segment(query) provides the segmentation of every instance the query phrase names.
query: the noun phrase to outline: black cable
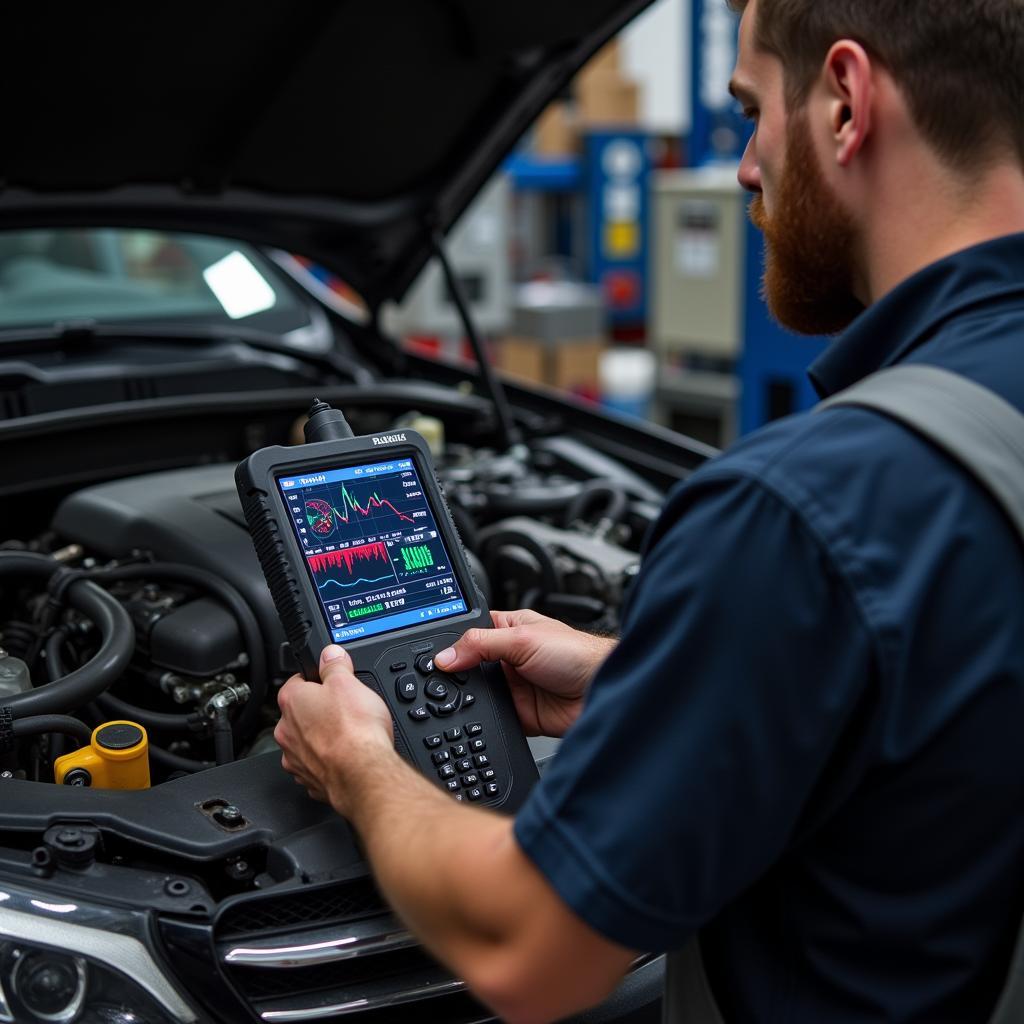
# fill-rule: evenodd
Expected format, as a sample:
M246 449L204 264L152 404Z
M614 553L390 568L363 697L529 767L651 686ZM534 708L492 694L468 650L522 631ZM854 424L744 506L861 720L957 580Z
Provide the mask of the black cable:
M150 744L149 749L149 755L151 762L168 771L182 771L194 773L206 770L216 766L213 762L195 760L179 756L164 749Z
M91 579L106 583L132 579L168 580L192 585L213 594L221 600L233 614L239 627L249 660L249 672L251 693L235 723L235 739L243 739L255 730L267 691L268 680L263 642L258 623L249 605L235 588L211 572L194 567L172 563L155 562L137 564L111 569L98 570L90 575Z
M219 765L227 764L234 761L234 745L230 721L226 708L218 708L215 713L214 728L215 761Z
M434 231L431 236L432 248L440 263L451 296L461 319L476 360L484 387L493 404L498 424L498 431L502 449L507 450L521 439L514 424L510 407L503 387L494 372L472 320L462 287L445 252L442 233Z
M91 740L92 730L80 720L66 715L46 714L17 719L13 724L13 736L18 738L49 733L58 733L69 736L78 741L80 746L88 746Z
M4 698L4 704L16 719L45 714L56 714L80 707L99 696L122 675L130 663L135 647L135 630L130 617L118 601L95 584L84 579L76 579L67 586L67 602L88 618L98 630L102 638L100 648L89 662L64 677L29 691ZM16 552L0 552L0 575L23 575L47 581L62 567L47 556Z
M196 731L203 721L198 714L186 714L164 713L138 707L122 700L109 693L105 693L96 697L95 704L108 719L124 719L137 722L148 730L179 733Z

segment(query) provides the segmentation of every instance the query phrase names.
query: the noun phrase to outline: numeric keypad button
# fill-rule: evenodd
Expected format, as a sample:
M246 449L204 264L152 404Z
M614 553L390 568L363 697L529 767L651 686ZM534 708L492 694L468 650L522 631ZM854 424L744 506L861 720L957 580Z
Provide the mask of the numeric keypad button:
M476 768L483 768L490 765L490 760L487 754L477 754L472 757Z
M454 778L458 774L454 765L449 762L443 765L438 771L438 775L442 780L446 780Z
M471 738L480 735L483 731L483 725L479 722L466 723L465 730L466 736Z
M470 750L474 753L478 753L483 752L486 748L486 741L479 737L470 741L469 746Z
M428 736L423 739L423 743L428 749L432 750L440 747L443 741L441 734L433 734L435 735Z

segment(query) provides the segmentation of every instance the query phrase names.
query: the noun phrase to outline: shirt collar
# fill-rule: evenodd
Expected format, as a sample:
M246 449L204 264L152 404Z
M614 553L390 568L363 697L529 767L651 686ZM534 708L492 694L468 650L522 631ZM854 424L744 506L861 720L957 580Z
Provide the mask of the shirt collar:
M1024 294L1024 233L1007 236L958 252L917 272L860 315L809 368L808 375L820 397L825 398L842 390L881 368L895 364L932 335L944 321L968 307L1010 294Z

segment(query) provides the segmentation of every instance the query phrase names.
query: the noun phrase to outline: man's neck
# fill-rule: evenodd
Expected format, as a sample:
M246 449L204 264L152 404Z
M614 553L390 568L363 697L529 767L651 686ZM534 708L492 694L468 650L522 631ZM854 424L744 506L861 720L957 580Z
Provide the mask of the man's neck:
M864 248L866 265L863 280L869 303L874 303L919 270L952 254L996 238L1024 231L1024 173L1018 165L1002 164L980 173L967 183L923 163L918 174L906 174L878 191L885 198L873 207L873 214L865 228Z

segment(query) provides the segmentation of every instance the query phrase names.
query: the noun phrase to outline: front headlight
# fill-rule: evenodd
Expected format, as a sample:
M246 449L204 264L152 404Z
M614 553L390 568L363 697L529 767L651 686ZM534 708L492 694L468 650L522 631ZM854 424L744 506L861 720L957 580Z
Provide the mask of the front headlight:
M39 894L0 888L0 1024L195 1024L197 1017L160 968L144 940L147 933L144 915L134 912L41 898Z

